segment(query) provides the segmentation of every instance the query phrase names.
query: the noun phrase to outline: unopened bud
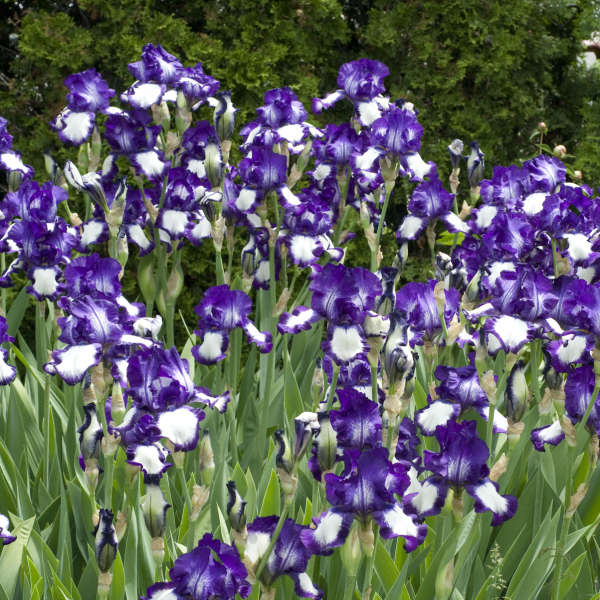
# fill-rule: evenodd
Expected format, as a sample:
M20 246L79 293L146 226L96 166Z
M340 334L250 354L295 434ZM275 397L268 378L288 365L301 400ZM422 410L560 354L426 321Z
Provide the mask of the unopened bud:
M141 506L146 526L152 538L162 538L165 528L166 512L170 505L166 502L162 491L158 485L153 483L146 483L146 493L141 500Z
M519 440L521 436L525 426L524 422L509 422L507 430L507 435L510 448L514 447Z
M574 495L570 497L569 506L565 516L572 517L587 493L588 489L586 485L582 483L578 487Z
M437 572L435 583L435 596L436 600L446 600L449 598L454 586L454 559L452 559Z
M246 501L243 500L239 493L233 480L227 483L228 498L227 509L227 513L233 530L240 532L245 528L246 522L246 517L245 513Z
M178 260L173 266L168 278L167 283L166 299L167 303L174 303L182 292L184 285L184 276L181 264Z
M191 499L192 506L192 510L190 518L193 522L197 519L203 507L205 506L209 499L209 488L205 486L201 486L196 484L193 487Z
M298 480L296 476L288 472L284 469L278 468L277 471L279 478L281 489L284 496L284 500L285 504L289 504L293 499L297 490Z
M164 539L161 537L154 537L151 541L151 548L153 557L157 566L161 566L164 560L165 555L164 544Z
M496 402L497 394L497 389L495 377L493 370L488 370L481 375L480 382L481 386L487 397L490 404L495 406Z
M214 455L208 430L203 430L201 439L198 445L198 457L199 467L201 471L202 480L205 485L209 487L215 468Z
M490 471L489 478L493 481L498 481L502 474L507 471L508 459L506 454L502 454L501 456L493 466Z
M352 576L356 576L362 557L361 546L358 531L359 526L357 521L355 519L340 553L341 560L348 575Z
M548 129L548 127L546 123L542 121L541 120L538 124L538 128L540 131L545 133Z
M436 304L438 311L442 319L444 313L446 301L445 287L443 281L438 281L435 286L433 293Z
M287 304L291 296L291 291L287 287L283 289L281 294L275 306L273 313L274 316L279 317L283 313L287 306Z
M561 159L565 157L567 153L567 149L564 145L560 144L561 145L556 145L553 150L553 155Z
M127 528L127 517L125 513L120 510L117 514L115 525L115 533L119 542L123 539L125 533Z
M213 241L214 247L219 253L222 249L226 224L224 216L220 216L214 223L212 229L211 234Z
M572 447L576 447L576 430L574 426L566 415L562 415L560 419L561 429L565 435L565 439L568 445Z
M370 520L365 524L361 523L358 529L358 535L360 543L360 546L364 554L368 557L372 556L374 549L374 534L372 524Z
M120 441L120 437L109 434L102 439L102 447L103 455L107 458L112 459L118 449Z

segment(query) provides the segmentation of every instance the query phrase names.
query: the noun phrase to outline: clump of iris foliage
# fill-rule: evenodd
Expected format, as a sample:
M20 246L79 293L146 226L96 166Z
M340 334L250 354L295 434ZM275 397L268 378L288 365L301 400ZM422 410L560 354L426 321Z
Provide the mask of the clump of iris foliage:
M323 113L336 103L346 107L349 121L318 128L290 88L268 90L254 121L241 127L242 146L232 149L236 113L230 94L198 64L187 68L161 47L148 44L129 70L135 82L118 96L93 68L66 78L67 105L51 124L63 142L80 147L78 163L59 165L47 156L48 181L39 182L13 146L8 123L0 118L0 167L7 172L8 192L0 205L2 278L2 289L0 328L0 539L0 598L90 598L176 600L220 598L329 598L472 599L599 598L597 526L600 521L597 462L600 419L600 252L598 199L591 188L568 180L566 166L544 153L518 166L494 167L492 179L482 180L484 155L475 141L467 152L459 139L448 147L453 170L448 183L440 180L436 165L419 154L424 128L413 105L389 100L385 86L387 66L367 58L341 65L335 91L313 101L312 113ZM214 278L196 300L197 323L186 324L187 336L175 339L174 321L184 282L180 253L188 246L208 245L214 257ZM407 214L396 233L397 252L384 257L381 242L393 189L400 184L407 194ZM431 250L429 280L397 286L408 257L419 241ZM358 236L370 251L370 269L348 264L344 257ZM140 298L125 298L122 285L136 272ZM27 318L36 321L34 342L19 333ZM246 240L241 255L234 248L238 236Z

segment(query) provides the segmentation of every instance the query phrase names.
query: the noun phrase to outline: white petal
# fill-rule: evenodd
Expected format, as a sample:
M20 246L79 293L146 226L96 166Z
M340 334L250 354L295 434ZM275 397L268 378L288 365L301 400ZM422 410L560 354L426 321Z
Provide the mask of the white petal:
M205 333L203 340L198 349L199 354L207 361L216 361L222 354L223 350L224 338L222 332L209 332L211 331Z
M131 461L140 464L146 473L150 475L160 473L164 470L165 464L164 459L166 455L162 448L155 444L151 445L139 445L136 447L134 455Z
M81 238L81 245L85 247L91 244L96 242L103 232L105 226L103 222L95 220L90 220L83 224Z
M60 133L73 144L78 145L85 141L90 134L94 119L94 114L90 112L74 112L65 108L57 118L56 121L60 128Z
M321 546L325 546L335 541L339 534L343 522L343 518L340 514L333 512L327 512L325 516L322 518L314 532L314 538Z
M80 381L90 367L97 365L101 357L101 344L88 344L86 345L72 346L57 352L56 363L52 365L55 371L68 383Z
M205 177L206 173L205 165L203 161L199 159L191 159L187 162L186 169L200 178Z
M33 272L33 287L37 294L41 296L52 296L56 291L58 287L58 282L56 281L57 273L54 268L35 268Z
M160 177L164 172L166 165L161 160L157 152L153 150L137 153L132 155L142 172L149 178Z
M374 100L370 102L362 102L358 104L358 110L359 116L361 123L367 126L371 125L374 121L381 117L381 112L377 103Z
M389 527L396 536L405 536L418 537L419 533L417 527L412 518L403 511L399 505L395 505L393 508L383 511L383 517L387 526Z
M318 596L320 592L314 585L310 577L305 571L297 575L298 581L299 586L303 593L305 597L314 597Z
M126 101L135 106L143 109L147 109L151 106L160 102L163 92L163 88L161 85L152 83L141 83L133 86L128 90L128 92L122 95L122 100Z
M484 229L488 227L492 222L497 213L497 207L490 205L484 205L478 210L477 210L475 223L478 229Z
M494 485L489 481L485 483L474 487L474 494L484 505L487 508L495 514L503 515L508 510L508 500L499 494Z
M335 327L330 342L332 351L339 360L346 362L352 359L364 351L364 341L357 327Z
M406 155L406 163L415 178L422 180L428 175L431 169L431 164L424 161L418 152L417 152Z
M517 268L513 262L507 262L497 261L490 264L489 267L490 272L488 276L491 286L495 285L496 281L502 272L506 271L515 272Z
M423 431L429 434L435 433L436 426L445 425L451 417L457 413L455 405L440 401L435 401L417 415L417 422Z
M147 250L151 246L151 242L146 236L141 226L137 224L135 224L128 227L128 234L133 242L137 245L143 250Z
M586 235L579 233L573 234L565 234L562 236L568 240L568 255L575 261L584 260L588 258L592 252L592 244Z
M414 239L419 232L423 227L425 220L421 218L417 217L413 215L407 215L401 225L398 232L401 238L404 239L410 240Z
M262 532L249 532L245 548L245 556L250 560L251 564L255 564L260 560L267 550L270 542L271 537L268 533Z
M443 216L443 221L451 228L463 233L470 231L468 226L457 214L450 212Z
M426 480L421 486L421 488L415 497L412 498L410 502L416 509L419 514L426 513L432 509L439 495L439 488Z
M305 134L304 127L300 124L290 124L281 127L277 129L277 133L285 140L291 143L299 143L303 138Z
M493 427L497 433L506 433L508 430L508 421L506 417L496 409L494 412L493 423ZM482 416L485 420L489 422L489 417L490 407L486 406L481 409Z
M532 216L537 214L542 211L544 202L546 198L546 194L542 192L538 192L528 195L525 199L523 205L523 210L527 215Z
M197 436L198 426L200 422L195 413L184 407L161 413L158 419L158 426L161 431L161 435L167 438L177 446L188 446L193 443Z
M301 204L300 200L288 187L284 185L280 190L280 192L287 204L291 206L298 206Z
M9 152L0 153L0 164L4 166L5 170L14 171L28 172L29 170L23 162L18 154L12 151L7 151Z
M557 356L563 364L567 364L578 362L581 358L587 346L586 337L574 335L568 335L563 338L563 342L557 351Z
M236 208L243 212L250 210L256 201L257 191L249 188L242 188L235 202Z
M163 212L161 221L162 227L168 231L171 236L179 236L184 233L188 222L188 215L186 212L170 209L168 209Z
M319 258L315 256L315 252L320 246L318 240L311 236L297 234L290 237L290 251L295 262L303 266L313 263Z
M315 181L320 182L327 178L331 173L332 169L331 165L323 163L316 167L316 169L312 172L312 176Z
M510 351L514 351L527 341L529 332L529 326L525 321L508 315L504 315L496 320L494 324L493 329L496 335L488 335L488 351L494 353L500 348L500 344L496 336L504 342L504 344Z
M358 155L355 162L356 168L362 170L368 170L372 167L374 162L381 156L381 152L373 147L369 147L367 151L362 154Z

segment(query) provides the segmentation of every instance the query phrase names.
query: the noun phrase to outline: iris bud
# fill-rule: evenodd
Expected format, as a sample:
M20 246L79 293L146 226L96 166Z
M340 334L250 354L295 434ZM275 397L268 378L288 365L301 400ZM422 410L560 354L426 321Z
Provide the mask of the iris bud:
M316 413L312 412L304 412L294 419L295 433L293 456L294 462L298 462L305 452L312 438L313 434L318 428L318 417Z
M150 304L154 300L156 292L156 277L154 271L154 257L151 253L146 255L138 259L137 279L139 286L146 304Z
M235 113L238 111L234 107L231 100L231 93L227 91L215 93L214 101L210 103L215 107L214 118L214 127L220 140L228 140L232 137L235 125Z
M246 521L245 508L247 503L241 497L237 489L234 481L230 481L226 484L227 486L228 494L227 513L232 527L235 531L242 532L246 525Z
M462 154L464 150L464 143L459 139L454 139L448 147L452 168L453 169L459 168L461 159L462 159Z
M107 509L100 509L99 521L94 531L95 537L95 553L97 562L99 569L102 573L109 571L116 556L117 548L118 545L115 530L113 523L113 514L111 510Z
M472 142L470 145L471 151L467 160L467 173L470 187L475 188L483 178L484 168L484 155L479 147L477 142Z
M206 429L202 431L202 436L198 444L199 452L199 465L201 472L202 480L205 485L209 486L215 469L214 456L209 433Z
M282 430L276 430L274 433L275 440L277 445L276 464L278 468L290 473L293 471L293 458L291 449L288 441Z
M8 192L15 192L19 189L23 179L23 173L17 170L13 170L8 172Z
M165 528L165 520L166 512L170 505L166 502L162 491L158 485L154 483L146 483L146 493L141 500L141 506L146 526L152 538L162 538Z
M527 407L529 392L527 382L525 376L525 363L520 360L513 367L508 377L506 390L507 394L507 401L506 405L507 411L507 416L514 422L520 421Z
M84 405L85 421L77 431L79 435L80 448L83 460L87 462L90 458L98 459L100 455L100 443L103 436L103 430L97 418L96 409L96 405L92 403Z
M181 293L184 285L184 274L180 262L176 262L173 267L167 281L167 286L166 299L167 303L174 303Z
M44 154L44 162L45 168L53 184L56 184L58 178L60 174L60 171L57 164L53 159L51 155L47 151Z
M223 174L223 161L220 147L217 138L209 142L204 149L205 153L205 158L204 163L206 171L206 175L214 188L218 187L221 182Z
M355 520L340 553L341 560L348 575L352 576L356 576L362 557L361 546L358 531L358 522Z
M329 471L334 467L337 456L337 436L335 431L331 425L328 411L318 413L319 431L316 437L317 451L316 456L319 467L322 473Z

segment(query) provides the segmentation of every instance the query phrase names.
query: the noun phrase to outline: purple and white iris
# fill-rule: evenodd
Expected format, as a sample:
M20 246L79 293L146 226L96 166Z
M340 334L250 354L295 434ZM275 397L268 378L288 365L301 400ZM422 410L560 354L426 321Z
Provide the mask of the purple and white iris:
M303 542L303 534L310 530L296 523L291 519L286 519L269 557L260 576L260 580L266 587L270 587L279 576L287 575L293 580L295 593L300 597L321 599L323 593L315 587L306 571L309 560L313 553ZM245 549L245 559L256 569L267 550L278 523L278 516L257 517L247 526L248 536Z
M272 334L267 331L263 332L259 331L249 316L252 310L252 302L248 295L238 290L231 290L226 284L209 288L206 292L201 303L193 309L199 317L198 328L195 332L202 340L200 344L193 347L192 352L195 359L202 364L213 364L224 359L229 340L229 332L238 327L242 328L251 342L256 344L261 352L268 353L272 347Z
M489 470L486 464L489 455L489 451L484 441L478 437L475 421L466 421L459 423L451 419L446 425L437 427L435 435L441 450L437 453L425 450L424 455L424 468L434 473L430 480L438 486L439 493L445 494L448 488L456 490L465 489L475 499L475 512L491 511L493 515L492 524L497 525L513 516L517 507L517 499L513 496L503 496L499 494L497 484L488 478Z
M233 600L238 595L243 598L247 598L252 590L247 578L248 574L236 548L225 543L213 537L210 533L206 533L200 540L194 549L178 557L169 572L170 582L156 583L149 587L143 600L208 600L212 598L219 598L223 600Z

